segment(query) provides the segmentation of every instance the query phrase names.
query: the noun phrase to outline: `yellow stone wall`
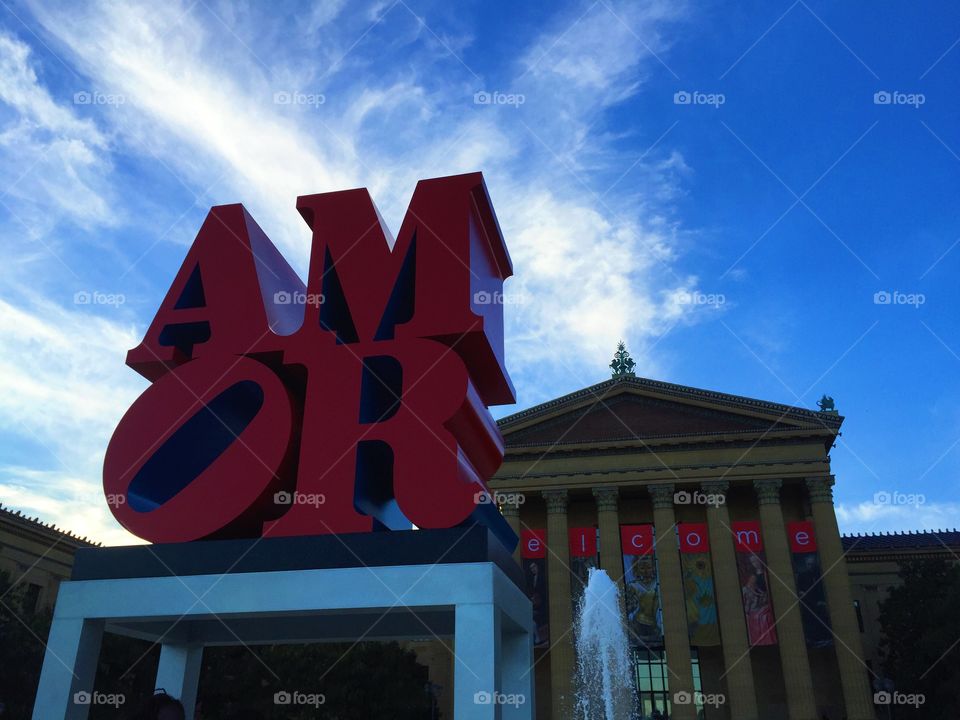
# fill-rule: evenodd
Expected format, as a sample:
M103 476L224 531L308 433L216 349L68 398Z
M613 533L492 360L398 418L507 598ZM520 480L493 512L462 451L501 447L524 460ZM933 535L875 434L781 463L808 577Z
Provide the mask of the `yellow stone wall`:
M61 581L69 578L72 569L74 553L77 548L89 544L22 517L14 516L6 510L0 509L0 570L8 573L12 582L39 586L38 606L50 606L54 604Z

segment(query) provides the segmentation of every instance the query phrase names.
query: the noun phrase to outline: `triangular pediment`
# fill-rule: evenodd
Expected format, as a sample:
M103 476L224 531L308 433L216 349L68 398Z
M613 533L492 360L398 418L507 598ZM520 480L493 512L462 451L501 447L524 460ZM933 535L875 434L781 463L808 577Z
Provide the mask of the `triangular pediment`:
M841 417L778 404L633 377L608 381L505 418L499 421L507 446L519 446L615 442L622 440L753 433L788 432L793 430L836 431L842 421Z

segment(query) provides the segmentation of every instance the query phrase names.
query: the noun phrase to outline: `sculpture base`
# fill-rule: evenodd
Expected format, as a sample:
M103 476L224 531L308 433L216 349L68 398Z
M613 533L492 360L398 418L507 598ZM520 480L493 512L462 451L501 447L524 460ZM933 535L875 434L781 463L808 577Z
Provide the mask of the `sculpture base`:
M373 640L403 640L429 636L454 644L454 715L457 720L529 720L533 717L532 616L530 601L519 588L519 569L496 538L482 527L447 530L204 542L176 545L89 549L79 551L72 581L61 584L34 709L33 720L56 718L85 719L90 705L74 702L76 693L91 692L103 631L150 640L162 646L156 686L181 699L192 718L204 646Z

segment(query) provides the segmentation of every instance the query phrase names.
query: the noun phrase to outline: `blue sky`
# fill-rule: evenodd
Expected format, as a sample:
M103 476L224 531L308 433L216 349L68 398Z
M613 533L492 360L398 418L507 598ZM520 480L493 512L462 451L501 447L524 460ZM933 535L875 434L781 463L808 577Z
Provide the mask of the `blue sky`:
M145 383L123 364L124 352L138 342L210 205L241 201L303 275L310 237L294 208L296 195L366 186L395 230L418 178L483 170L517 270L507 304L507 354L522 408L602 380L617 340L625 339L644 376L813 408L821 393L831 394L847 420L833 458L840 523L847 532L954 526L960 457L960 332L956 314L960 237L957 201L960 184L960 7L952 3L785 2L709 3L648 2L466 3L427 2L221 3L202 0L191 4L12 2L0 8L0 345L0 501L109 543L127 541L102 501L99 474L105 445L119 417ZM922 494L903 504L876 502L877 492Z

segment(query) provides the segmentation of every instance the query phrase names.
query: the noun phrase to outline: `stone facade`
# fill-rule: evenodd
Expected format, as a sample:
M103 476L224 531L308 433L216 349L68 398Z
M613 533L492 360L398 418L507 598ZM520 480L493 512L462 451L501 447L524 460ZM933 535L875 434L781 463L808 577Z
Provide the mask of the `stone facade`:
M95 546L92 542L4 507L0 505L0 570L10 575L10 581L24 586L30 602L35 608L54 605L60 582L69 578L73 564L74 553L78 548Z
M505 462L490 484L494 492L520 494L525 502L505 513L518 532L546 530L551 645L536 650L537 718L565 718L572 692L570 671L571 563L566 543L568 528L596 527L599 540L597 563L622 584L624 575L619 530L622 525L652 524L655 529L663 635L662 647L641 648L644 657L666 666L659 698L673 698L676 693L723 694L724 704L702 708L708 720L728 718L803 720L873 718L872 692L843 552L832 503L830 452L843 420L841 416L623 375L502 419L499 424L507 446ZM720 646L691 646L676 528L677 523L704 523L709 532ZM747 635L731 523L757 520L761 529L778 643L751 648ZM829 647L807 648L786 527L796 521L809 521L815 533L833 631L840 640ZM696 706L671 702L670 718L697 718ZM697 502L710 493L724 497L720 506Z

